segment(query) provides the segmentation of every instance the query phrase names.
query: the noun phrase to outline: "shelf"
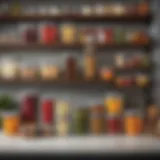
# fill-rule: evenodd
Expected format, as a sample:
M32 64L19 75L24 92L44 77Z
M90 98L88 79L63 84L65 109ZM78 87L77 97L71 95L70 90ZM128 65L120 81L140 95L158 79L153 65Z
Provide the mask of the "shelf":
M0 50L19 50L23 49L27 50L34 49L80 49L86 46L84 45L79 43L73 44L67 44L58 43L49 45L37 44L0 44ZM116 50L121 49L149 49L150 45L150 43L146 44L129 44L125 43L127 44L98 44L96 45L98 49L112 49Z
M151 15L149 12L149 14L144 16L136 15L128 15L130 14L120 16L108 15L103 15L97 16L99 15L94 15L86 16L78 14L72 15L73 14L65 15L59 15L55 16L45 15L47 16L39 15L34 15L14 16L0 16L0 20L1 22L4 21L33 21L50 20L61 21L61 20L78 21L102 21L100 22L105 21L116 22L118 21L132 23L138 22L143 23L148 23L151 19Z
M157 152L157 154L160 150L160 140L157 138L144 136L136 137L116 136L90 136L84 136L80 137L76 136L64 137L48 137L38 138L26 139L22 137L18 137L11 136L13 137L8 137L1 133L0 136L0 152L3 153L36 153L40 154L47 153L52 153L56 154L61 153L61 154L70 153L91 153L89 154L109 153L107 154L114 153L118 154L125 153L131 154L140 153L152 153Z

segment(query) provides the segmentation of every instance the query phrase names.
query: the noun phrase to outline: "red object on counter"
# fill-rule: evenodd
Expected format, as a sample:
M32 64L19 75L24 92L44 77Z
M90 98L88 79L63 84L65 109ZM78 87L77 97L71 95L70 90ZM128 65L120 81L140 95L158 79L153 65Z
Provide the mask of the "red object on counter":
M112 44L114 40L114 38L113 40L114 36L113 29L106 29L105 32L105 43L110 44Z
M42 103L42 116L43 122L47 124L51 124L53 120L53 106L54 108L53 104L54 105L52 100L48 99L46 101L45 99Z
M37 120L37 113L38 103L38 99L36 95L29 95L25 97L22 102L21 111L21 116L22 122L32 122Z
M107 117L107 125L108 133L112 134L116 134L121 133L122 129L122 125L121 120L119 117L115 116L111 116Z
M56 42L57 40L58 35L58 31L56 27L51 25L47 25L43 27L41 31L42 41L44 44L52 44Z

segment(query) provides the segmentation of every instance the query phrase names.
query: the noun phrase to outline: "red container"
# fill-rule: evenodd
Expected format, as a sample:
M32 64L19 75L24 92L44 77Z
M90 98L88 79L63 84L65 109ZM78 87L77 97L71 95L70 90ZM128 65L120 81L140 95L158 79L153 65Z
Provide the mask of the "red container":
M45 99L47 100L43 100L42 105L42 119L45 124L52 124L53 120L53 101L49 99Z
M21 112L21 116L22 122L32 122L37 120L37 115L38 115L37 111L38 105L38 99L37 95L28 95L24 97L22 101Z
M46 25L42 27L41 34L42 43L47 44L52 44L56 42L57 40L58 35L58 31L56 27L52 25Z
M110 44L112 44L114 41L114 36L113 29L106 29L105 32L105 43Z
M120 117L116 116L112 115L114 116L110 115L112 116L108 116L107 119L107 129L109 134L116 134L121 133L122 129L122 123Z

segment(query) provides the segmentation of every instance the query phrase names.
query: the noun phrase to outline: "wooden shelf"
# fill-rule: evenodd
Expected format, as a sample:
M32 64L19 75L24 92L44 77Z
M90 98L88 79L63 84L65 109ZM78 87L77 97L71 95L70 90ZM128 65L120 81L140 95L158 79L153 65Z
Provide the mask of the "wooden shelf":
M149 13L148 15L142 16L135 14L128 15L130 14L118 16L114 15L103 15L97 16L99 15L94 15L86 16L78 14L72 15L73 14L63 15L59 15L55 16L49 15L44 16L42 15L33 15L13 16L0 16L0 21L32 21L49 20L54 20L59 21L63 20L80 21L106 21L115 22L119 21L133 23L137 22L142 23L146 23L150 22L151 18L151 14Z
M27 50L34 49L80 49L86 46L84 45L79 43L75 44L66 44L59 43L50 45L36 44L0 44L0 50L19 50L23 49ZM97 48L100 49L112 49L116 50L121 49L149 49L150 45L151 44L97 44Z

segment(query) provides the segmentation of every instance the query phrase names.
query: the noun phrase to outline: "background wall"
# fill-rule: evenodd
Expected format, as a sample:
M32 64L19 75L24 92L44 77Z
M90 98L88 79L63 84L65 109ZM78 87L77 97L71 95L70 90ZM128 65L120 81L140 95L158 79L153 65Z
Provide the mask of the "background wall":
M42 86L38 85L26 85L19 84L15 85L4 85L0 86L0 92L7 92L13 94L17 97L22 96L22 92L29 90L35 90L39 91L43 95L49 95L58 98L71 99L74 105L85 105L92 102L94 98L94 101L102 101L104 97L110 90L102 86L90 85L85 86L81 85L77 86L66 86L60 85L58 86L53 84L53 86L48 85ZM153 96L156 102L156 103L160 104L160 85L159 81L160 77L160 71L159 52L160 48L158 47L160 40L159 33L160 35L160 16L159 12L160 6L160 0L152 0L151 5L154 16L153 22L150 26L141 24L139 25L128 24L124 26L122 23L115 24L109 23L80 23L76 23L77 25L86 26L84 25L93 26L93 25L100 26L118 26L126 27L126 29L139 28L144 30L148 30L148 31L151 36L156 42L153 51L153 59L156 66L154 77L155 83L153 92ZM75 55L81 66L82 55L77 52L82 52L82 50L28 50L26 51L22 50L16 51L1 51L2 53L0 56L0 58L7 57L9 58L12 57L19 61L23 63L28 62L32 64L36 64L40 63L46 59L52 57L53 62L64 66L64 60L67 54L71 54ZM32 5L40 6L43 5L45 6L49 4L65 5L66 0L54 0L54 2L50 0L41 0L35 1L37 0L31 1L32 0L25 1L21 0L25 5L25 9L29 9L30 7L29 3ZM131 105L142 107L144 106L143 96L143 92L134 92L135 89L133 89L128 92L130 95L130 101L129 105L133 104ZM103 52L97 57L99 60L99 66L106 62L103 61L109 62L113 60L114 53L112 54L106 54L113 51L105 50L97 52ZM97 0L80 0L82 1L74 0L67 0L67 4L76 5L78 10L78 6L84 4L94 4ZM18 25L19 27L19 23L9 24L5 25L0 23L0 32L5 32L8 27L12 30ZM122 3L128 3L128 0L121 0ZM108 0L102 0L102 2L112 2ZM116 53L122 52L120 49L119 51L115 51ZM136 53L140 51L136 50L133 52ZM130 52L129 50L124 52ZM52 53L56 51L56 54Z

